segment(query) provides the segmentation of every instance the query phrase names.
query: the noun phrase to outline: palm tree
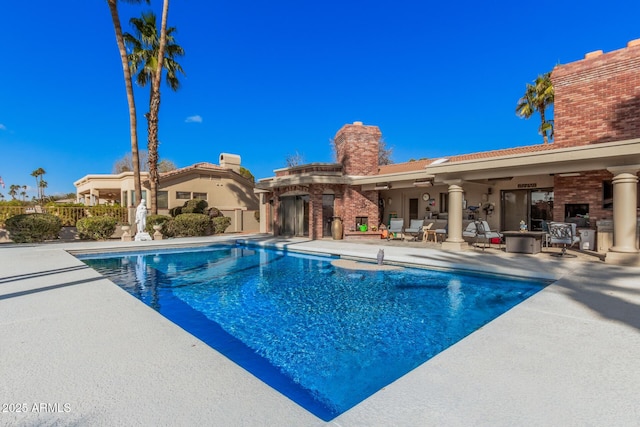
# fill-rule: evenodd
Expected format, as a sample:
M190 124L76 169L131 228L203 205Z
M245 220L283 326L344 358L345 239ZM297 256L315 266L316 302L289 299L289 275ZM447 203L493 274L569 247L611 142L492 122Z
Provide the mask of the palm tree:
M12 184L11 186L10 184L10 189L8 192L8 193L12 198L12 200L16 200L16 197L20 188L20 186L18 185Z
M132 48L129 57L132 72L137 75L136 82L141 86L145 86L151 81L149 112L146 116L148 123L148 158L150 181L151 204L150 208L152 213L157 213L157 189L159 184L158 165L158 121L160 101L160 84L163 68L167 70L166 81L169 87L174 91L178 90L180 83L177 76L178 72L184 74L184 70L175 58L185 55L182 47L176 44L172 33L176 32L176 27L166 28L166 24L168 12L168 0L164 0L160 37L158 37L155 14L151 12L143 13L141 18L132 18L130 22L135 29L135 36L128 33L124 34L125 42Z
M39 168L35 170L30 174L36 179L36 188L38 192L37 200L38 199L42 201L44 197L43 191L43 187L41 186L42 180L42 176L46 173L44 169L43 168Z
M27 193L27 187L28 186L24 185L22 187L21 185L22 191L21 190L20 194L22 197L23 201L26 201Z
M45 195L45 191L43 190L48 187L48 183L41 178L38 186L40 197L40 203L44 203Z
M135 195L131 198L132 204L136 205L138 200L142 194L140 174L140 164L138 155L137 122L133 88L131 73L129 67L129 63L123 37L117 6L118 0L107 0L111 15L122 65L129 109L131 146L134 174L134 181ZM138 4L144 1L149 5L149 0L122 0L129 3Z
M516 107L516 113L519 117L527 119L531 117L535 112L539 112L541 117L541 124L539 128L539 132L543 137L543 143L547 144L549 139L553 139L553 120L547 120L545 115L546 109L553 105L554 101L554 89L550 77L551 73L549 72L537 77L533 84L527 83L525 94L520 98Z

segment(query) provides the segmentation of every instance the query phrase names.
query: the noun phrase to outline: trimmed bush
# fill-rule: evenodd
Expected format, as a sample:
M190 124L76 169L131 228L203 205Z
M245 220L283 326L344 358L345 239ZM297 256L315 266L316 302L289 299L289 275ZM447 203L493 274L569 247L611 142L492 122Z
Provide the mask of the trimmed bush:
M174 218L181 214L182 214L182 207L174 207L169 210L169 213L172 218Z
M5 227L10 234L10 238L16 243L23 243L42 242L46 240L52 240L57 238L62 226L61 220L56 216L48 214L36 214L24 214L18 215L8 218L5 222Z
M96 217L88 217L78 220L76 226L79 234L81 238L86 238L94 240L107 240L112 236L116 229L117 221L115 218L107 216L100 216Z
M206 208L208 207L208 203L204 200L198 199L193 199L186 202L182 208L182 214L189 213L200 213L200 214L204 213Z
M209 218L214 218L224 216L222 213L219 209L215 207L212 207L208 209L208 215L211 217Z
M165 234L169 237L175 236L180 237L203 236L211 234L212 225L208 215L195 213L185 213L177 216L167 223L166 224L167 233Z
M227 217L214 217L213 220L214 230L214 234L220 234L224 233L226 229L230 226L231 222L231 218Z
M164 215L148 215L146 219L146 226L145 231L152 234L156 231L153 228L154 225L163 225L163 229L166 223L171 220L171 217Z

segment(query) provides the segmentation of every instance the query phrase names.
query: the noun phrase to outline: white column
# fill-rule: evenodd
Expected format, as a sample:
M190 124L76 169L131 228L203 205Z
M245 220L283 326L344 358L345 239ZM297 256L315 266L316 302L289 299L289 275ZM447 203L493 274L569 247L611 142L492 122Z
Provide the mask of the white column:
M640 167L636 165L634 166L608 168L608 170L614 174L613 181L613 244L606 256L606 262L611 263L630 265L640 265L640 252L637 245L637 188L638 180L637 173Z
M462 244L465 243L462 237L462 211L463 189L462 189L460 180L445 183L449 184L448 205L448 235L447 239L443 244L441 248L451 250L462 250Z

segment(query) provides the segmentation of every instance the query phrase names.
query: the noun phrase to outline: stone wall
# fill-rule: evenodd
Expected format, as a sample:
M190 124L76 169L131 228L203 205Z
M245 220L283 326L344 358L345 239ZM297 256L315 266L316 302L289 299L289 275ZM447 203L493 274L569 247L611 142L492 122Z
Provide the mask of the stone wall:
M584 59L554 68L551 77L555 92L554 116L555 120L555 136L554 144L559 147L568 147L635 138L640 137L640 74L640 39L628 43L626 48L607 53L598 51L587 54Z

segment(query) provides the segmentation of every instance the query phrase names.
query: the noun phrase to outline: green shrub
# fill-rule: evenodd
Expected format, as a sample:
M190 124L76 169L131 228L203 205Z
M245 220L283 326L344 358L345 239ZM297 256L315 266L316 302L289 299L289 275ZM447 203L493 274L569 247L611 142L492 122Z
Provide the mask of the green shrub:
M178 237L203 236L211 234L211 222L208 216L204 214L190 213L185 213L177 216L169 222L165 224L166 233L163 232L166 236L171 237L175 236Z
M198 199L193 199L186 202L182 208L182 213L200 213L200 214L204 213L206 208L208 207L208 203L204 200Z
M255 219L259 224L260 220L260 211L258 210L254 212L254 217Z
M212 218L220 217L224 216L221 211L217 208L216 207L212 207L208 209L208 215Z
M78 220L76 227L81 238L86 238L94 240L106 240L110 238L115 231L117 222L116 218L105 216L97 216L95 217L88 217Z
M163 225L163 229L166 223L171 220L171 217L164 215L149 215L146 219L146 226L145 231L152 234L156 231L153 228L154 225Z
M22 243L41 242L45 240L49 240L56 239L62 227L62 223L58 217L48 214L36 214L23 214L14 216L7 219L5 223L5 227L10 234L10 238L17 243Z
M214 217L213 220L214 230L214 234L220 234L224 233L226 229L230 226L231 222L231 218L227 217Z
M169 214L170 214L172 218L174 218L181 214L182 214L182 207L174 207L169 210Z

